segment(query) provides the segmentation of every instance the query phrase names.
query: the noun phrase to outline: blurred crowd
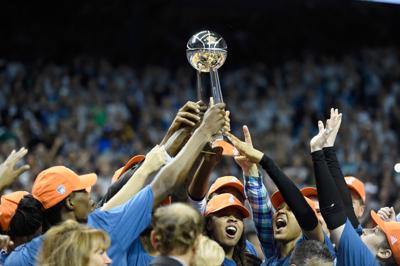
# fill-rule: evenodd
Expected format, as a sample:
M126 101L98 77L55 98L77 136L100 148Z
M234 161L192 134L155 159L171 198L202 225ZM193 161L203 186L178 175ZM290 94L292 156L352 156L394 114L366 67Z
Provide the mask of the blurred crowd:
M134 154L144 154L151 148L161 141L177 111L188 100L196 101L195 72L188 65L178 69L154 66L137 69L124 65L113 65L106 60L95 60L84 57L76 57L69 65L58 65L39 61L32 63L0 61L0 162L4 161L12 149L25 146L29 151L25 162L31 166L31 170L25 173L11 186L11 190L30 190L35 176L42 170L54 165L64 165L72 168L78 173L97 172L98 181L92 192L95 199L105 193L115 170L122 166ZM284 62L278 66L270 66L261 62L248 66L228 66L220 70L220 78L225 102L231 113L231 129L238 134L245 123L253 134L253 141L260 149L267 152L300 187L314 181L308 140L316 133L315 122L326 117L331 106L339 108L344 115L341 129L336 146L344 174L358 177L365 182L367 194L367 205L371 208L399 204L400 175L395 172L393 167L399 160L400 108L396 107L400 100L400 64L399 51L391 48L363 50L336 57L305 55L302 59ZM213 175L242 175L233 160L225 160Z

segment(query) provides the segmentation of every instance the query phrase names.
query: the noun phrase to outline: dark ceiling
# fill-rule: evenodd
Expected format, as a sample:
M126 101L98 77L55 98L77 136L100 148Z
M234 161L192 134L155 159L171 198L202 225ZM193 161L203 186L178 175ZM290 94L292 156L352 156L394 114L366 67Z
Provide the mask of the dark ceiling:
M203 29L211 29L221 34L225 38L229 48L229 59L232 64L243 64L259 61L276 62L285 58L296 57L306 52L335 54L366 47L383 46L400 46L400 6L356 1L303 0L279 1L212 1L208 0L196 1L183 0L159 1L106 0L86 1L58 1L48 2L15 0L2 2L0 8L0 58L15 59L25 61L35 60L41 58L63 62L77 55L86 55L97 58L105 57L115 62L124 62L136 65L151 64L175 65L185 63L185 44L193 33Z

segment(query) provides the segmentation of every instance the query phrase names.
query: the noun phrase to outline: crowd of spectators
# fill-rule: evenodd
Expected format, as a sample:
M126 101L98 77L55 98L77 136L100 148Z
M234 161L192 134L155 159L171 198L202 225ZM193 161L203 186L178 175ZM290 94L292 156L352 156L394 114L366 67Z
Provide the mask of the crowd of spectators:
M31 166L31 170L23 174L10 189L30 191L33 180L40 171L54 165L65 165L81 173L96 172L99 178L96 186L92 191L95 198L105 193L114 171L120 167L134 154L143 154L161 141L178 109L188 100L196 100L195 75L189 64L178 69L155 66L136 68L125 65L113 65L106 60L96 60L78 56L67 65L38 62L29 63L0 60L0 163L4 160L12 149L24 146L30 149L25 161ZM381 206L400 206L398 191L400 187L400 176L392 167L399 161L400 107L400 64L399 51L393 48L368 49L339 56L317 56L309 54L298 60L288 61L273 67L261 62L246 66L230 66L220 70L221 87L227 107L231 112L232 130L237 133L241 131L241 126L245 124L251 129L254 143L262 150L267 151L292 179L302 186L314 181L308 141L316 132L315 124L317 120L327 116L330 107L338 107L343 114L343 126L336 145L344 174L356 176L365 182L368 197L367 206L377 209ZM232 159L225 159L214 175L242 175Z

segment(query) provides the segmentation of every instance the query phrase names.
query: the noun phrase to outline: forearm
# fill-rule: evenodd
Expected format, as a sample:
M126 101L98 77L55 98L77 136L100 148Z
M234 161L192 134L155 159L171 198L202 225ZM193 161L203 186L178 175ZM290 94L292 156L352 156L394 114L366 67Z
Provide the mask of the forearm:
M290 207L298 222L301 228L306 231L311 231L315 229L318 225L318 220L314 212L307 202L304 198L300 191L294 183L283 172L274 162L271 158L264 154L260 162L260 164L267 172L278 188L282 195L285 200L286 204Z
M149 170L144 163L142 166L137 169L135 173L131 176L126 184L107 202L100 208L104 211L111 209L125 203L139 192L144 186L148 177L154 172Z
M317 187L321 213L330 231L335 233L333 239L337 245L340 238L342 230L335 230L341 228L342 228L345 223L347 218L345 212L342 201L335 183L331 175L328 167L326 163L324 154L322 150L311 153L312 157L316 182Z
M195 173L191 183L190 184L188 190L188 194L191 198L191 199L199 201L203 199L206 195L208 190L208 185L211 174L215 166L215 162L209 161L204 158L203 158L200 164L200 165Z
M245 183L245 188L247 197L252 209L253 215L253 220L257 229L258 237L260 241L264 251L265 257L268 258L272 256L274 248L274 243L272 223L272 218L273 212L272 207L268 193L262 181L262 177L246 176L244 177Z
M168 163L157 175L155 179L151 184L153 192L155 197L154 201L154 205L157 206L159 202L169 194L171 193L174 187L183 181L185 177L184 173L189 171L193 163L201 151L204 146L211 138L211 134L204 129L200 127L193 134L186 144L173 160Z
M190 138L191 130L189 127L185 127L166 135L160 145L164 145L165 143L165 148L168 154L172 157L173 157L177 154L187 141Z
M354 228L358 228L359 222L355 214L352 203L352 197L345 180L338 161L336 155L336 151L334 147L327 147L323 149L324 154L329 170L339 192L346 212L347 217L349 218Z

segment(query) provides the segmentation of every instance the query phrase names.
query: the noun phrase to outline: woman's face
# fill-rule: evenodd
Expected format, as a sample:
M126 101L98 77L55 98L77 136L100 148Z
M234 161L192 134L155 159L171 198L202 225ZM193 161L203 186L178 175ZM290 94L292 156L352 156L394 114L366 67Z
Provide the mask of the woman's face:
M92 249L90 253L89 262L88 266L101 266L110 265L112 261L108 256L106 253L106 251L103 247L104 245L100 239L95 239L97 240L93 240L93 245Z
M227 208L213 214L208 225L209 230L211 233L211 237L223 247L235 247L239 241L242 236L243 232L243 217L240 211L235 208Z
M275 240L284 242L284 243L292 241L298 238L301 233L301 229L293 213L287 205L286 203L282 203L273 216L273 226L274 238Z

